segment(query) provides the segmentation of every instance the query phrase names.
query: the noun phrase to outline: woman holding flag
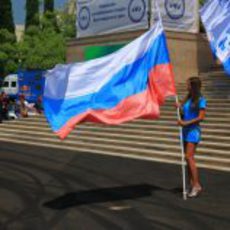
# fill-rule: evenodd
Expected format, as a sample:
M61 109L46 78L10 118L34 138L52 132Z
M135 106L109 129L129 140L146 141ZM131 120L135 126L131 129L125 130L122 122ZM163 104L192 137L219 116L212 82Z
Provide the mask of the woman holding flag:
M185 153L185 157L187 162L188 168L188 174L191 187L188 197L197 197L202 190L196 165L194 157L197 145L198 145L201 139L201 129L199 123L205 118L206 100L201 93L201 80L197 77L190 77L187 82L187 87L188 93L186 97L182 101L180 105L178 105L181 110L182 115L182 119L178 120L178 125L183 126L183 138Z

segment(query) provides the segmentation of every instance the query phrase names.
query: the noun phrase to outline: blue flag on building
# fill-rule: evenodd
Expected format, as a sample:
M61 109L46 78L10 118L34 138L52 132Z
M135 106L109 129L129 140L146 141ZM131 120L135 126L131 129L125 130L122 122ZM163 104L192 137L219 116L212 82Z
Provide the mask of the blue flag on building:
M201 19L206 30L212 51L215 55L222 63L227 74L230 75L230 0L208 0L205 4L200 10Z

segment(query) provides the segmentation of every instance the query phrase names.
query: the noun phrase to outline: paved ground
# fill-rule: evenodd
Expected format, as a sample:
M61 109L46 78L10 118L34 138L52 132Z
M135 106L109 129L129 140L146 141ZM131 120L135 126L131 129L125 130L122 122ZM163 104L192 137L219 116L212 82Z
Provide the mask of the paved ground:
M200 170L201 176L205 191L199 198L186 201L182 200L180 191L181 187L181 170L179 166L98 155L67 151L60 151L52 149L15 145L0 142L0 230L7 230L104 230L123 229L127 230L170 229L184 229L188 230L207 229L230 229L230 193L229 173L219 172L208 170Z

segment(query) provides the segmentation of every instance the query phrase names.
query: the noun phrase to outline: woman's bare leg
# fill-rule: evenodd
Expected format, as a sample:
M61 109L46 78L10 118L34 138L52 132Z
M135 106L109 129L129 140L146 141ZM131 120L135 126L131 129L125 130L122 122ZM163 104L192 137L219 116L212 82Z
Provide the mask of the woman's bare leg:
M196 166L196 163L194 157L195 152L196 148L196 144L192 143L187 143L186 146L186 160L188 165L188 169L191 177L191 182L192 187L201 188L199 177L198 170Z
M193 186L193 183L191 174L190 167L188 165L188 161L187 163L187 169L188 181L191 187ZM186 161L187 161L186 155L187 149L187 142L184 142L184 149Z

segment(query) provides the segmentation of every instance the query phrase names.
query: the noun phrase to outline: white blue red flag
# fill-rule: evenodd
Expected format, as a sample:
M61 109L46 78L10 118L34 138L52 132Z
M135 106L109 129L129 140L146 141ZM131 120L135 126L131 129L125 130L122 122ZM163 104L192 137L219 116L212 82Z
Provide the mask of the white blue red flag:
M159 106L164 102L165 98L176 94L173 75L166 43L166 38L161 23L159 22L147 32L135 40L116 52L104 57L85 62L62 65L58 65L47 73L44 94L44 108L46 117L54 132L61 138L65 138L74 127L78 123L85 121L99 122L114 125L138 118L143 118L154 119L158 118L160 113Z
M226 73L230 75L230 0L208 0L202 8L200 9L200 13L202 21L207 33L208 38L210 42L211 49L214 54L222 63L226 72Z

